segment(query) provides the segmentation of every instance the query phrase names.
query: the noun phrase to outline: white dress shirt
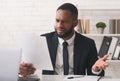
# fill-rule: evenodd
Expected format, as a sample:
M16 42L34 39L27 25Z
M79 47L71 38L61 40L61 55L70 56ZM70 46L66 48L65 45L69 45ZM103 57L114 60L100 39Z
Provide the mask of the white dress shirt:
M58 37L58 43L59 41L58 45L56 59L55 70L56 74L61 75L65 74L64 73L63 70L64 72L63 65L63 45L62 45L64 41L63 39ZM74 46L75 32L74 35L68 40L65 41L68 43L68 55L69 57L68 56L69 60L69 74L72 75L74 74L73 69L73 50ZM93 70L91 71L95 74L98 74L102 71L98 72L94 72Z
M63 70L64 72L63 67L63 45L62 45L64 41L62 38L58 38L59 44L58 42L58 47L57 51L56 60L55 70L57 74L62 75L64 74ZM69 55L68 54L69 58L68 56L69 60L69 74L73 74L73 52L74 44L75 32L74 35L68 40L65 41L68 43L68 53Z

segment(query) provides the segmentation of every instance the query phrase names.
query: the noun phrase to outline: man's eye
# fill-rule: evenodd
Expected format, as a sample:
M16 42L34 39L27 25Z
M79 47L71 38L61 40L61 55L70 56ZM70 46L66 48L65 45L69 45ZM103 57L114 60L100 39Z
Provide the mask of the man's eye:
M56 22L59 22L59 20L56 20Z

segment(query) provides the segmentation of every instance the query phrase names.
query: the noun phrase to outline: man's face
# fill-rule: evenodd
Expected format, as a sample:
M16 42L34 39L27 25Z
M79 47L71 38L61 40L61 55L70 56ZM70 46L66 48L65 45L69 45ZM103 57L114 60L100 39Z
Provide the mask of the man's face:
M56 19L55 26L55 30L58 36L65 39L65 38L69 38L73 35L74 31L74 27L77 25L76 21L78 20L75 20L71 12L67 10L63 10L61 9L57 11L56 14Z

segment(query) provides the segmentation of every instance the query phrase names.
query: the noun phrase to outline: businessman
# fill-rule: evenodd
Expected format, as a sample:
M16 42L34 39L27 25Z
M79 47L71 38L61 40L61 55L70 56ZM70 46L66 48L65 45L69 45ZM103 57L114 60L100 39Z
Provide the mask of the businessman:
M108 68L108 64L109 63L105 62L108 57L108 55L106 55L102 58L99 58L98 60L97 52L95 44L93 40L82 35L74 31L75 26L78 24L78 11L76 7L73 4L69 3L65 3L58 7L58 8L56 11L55 27L55 31L50 33L43 34L42 36L45 36L46 38L49 51L50 56L54 70L55 71L51 71L45 70L44 69L43 74L51 74L66 75L70 74L77 75L99 75L104 76L104 70L107 66ZM33 64L26 63L22 63L20 66L20 74L24 76L26 76L34 73L36 69ZM65 43L66 47L64 47L63 43ZM66 54L65 51L65 49L67 49ZM66 55L64 55L65 53Z

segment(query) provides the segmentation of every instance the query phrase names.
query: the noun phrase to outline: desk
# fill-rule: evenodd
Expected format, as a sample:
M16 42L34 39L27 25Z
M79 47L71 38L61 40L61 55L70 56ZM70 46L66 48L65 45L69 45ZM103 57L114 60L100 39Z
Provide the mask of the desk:
M97 81L98 77L96 76L86 76L79 78L71 79L67 79L67 76L55 75L44 75L43 74L42 79L41 81ZM120 78L117 79L108 77L104 77L99 81L120 81Z

